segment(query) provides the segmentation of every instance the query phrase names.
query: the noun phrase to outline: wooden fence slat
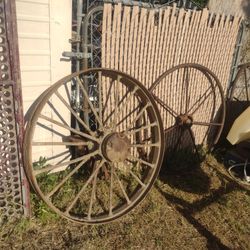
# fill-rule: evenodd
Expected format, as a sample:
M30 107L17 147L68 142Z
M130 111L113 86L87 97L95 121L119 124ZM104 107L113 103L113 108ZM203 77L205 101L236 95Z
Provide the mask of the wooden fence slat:
M135 52L135 64L134 69L135 73L135 78L139 80L140 81L139 69L140 55L140 51L142 39L142 29L143 21L142 23L143 14L143 10L139 10L138 16L138 20L137 35L137 46Z
M129 46L130 28L130 20L131 8L129 7L124 7L125 24L126 25L125 27L124 48L123 54L124 60L123 62L124 64L123 70L126 74L128 71L128 66L129 68L128 61L128 56Z
M151 36L149 48L150 51L149 56L150 54L149 60L150 60L154 61L155 57L155 45L156 41L157 27L156 27L153 22L152 26L151 35ZM148 89L153 81L153 73L154 63L151 62L150 65L148 62L147 65L149 64L149 68L148 75L147 84L146 86Z
M138 78L140 82L143 82L143 78L144 74L143 73L145 70L143 66L144 66L144 52L146 41L146 32L148 21L148 10L147 10L143 8L141 11L141 16L140 20L142 32L141 35L141 47L137 49L141 50L140 51L139 56L139 63L138 68L139 66Z
M161 35L160 55L159 57L160 61L159 65L156 65L159 67L160 71L158 76L155 77L157 77L162 74L165 70L164 67L164 63L166 58L165 51L170 38L169 39L170 27L170 21L171 13L171 8L167 8L169 9L164 10L164 15L162 28ZM164 111L163 113L163 107L159 107L160 111L162 115L162 119L165 124L166 115ZM160 96L160 88L157 88L155 92L156 96ZM162 95L163 99L164 99L166 92L163 90L164 93Z
M116 7L117 11L117 24L116 29L115 33L116 31L115 38L116 36L115 45L115 50L114 67L115 69L119 70L119 60L120 44L120 38L121 26L121 22L122 6L120 2Z
M158 16L159 14L158 22L159 22L156 28L157 29L157 33L155 47L155 54L153 68L153 79L152 83L160 74L160 66L159 68L160 62L160 52L162 40L163 37L161 37L162 29L163 22L162 24L163 16L163 12L160 8Z
M165 56L163 63L163 72L164 72L171 67L171 56L172 56L170 52L173 48L173 39L175 31L176 21L176 15L175 17L176 11L176 4L173 5L173 6L171 15L169 21L169 30L168 28L169 33L166 35L168 35L167 42L164 52L164 56ZM164 78L162 85L162 89L158 91L162 91L163 94L162 99L167 101L167 100L171 98L171 96L167 95L171 90L172 89L167 89L167 83L165 79ZM166 119L166 124L165 122L166 127L174 122L174 118L165 112L163 108L161 109L164 122Z
M111 39L110 46L110 67L111 69L115 69L115 58L116 46L117 26L118 20L117 22L118 10L117 6L114 7L112 22L111 20L111 34L110 41Z
M145 47L144 52L143 63L142 63L144 71L143 74L144 76L142 80L143 84L147 87L148 83L148 79L149 71L148 73L150 63L148 63L149 59L149 55L151 51L151 49L149 46L149 44L151 40L151 32L154 19L154 12L153 10L149 10L149 14L147 22L147 28L145 36Z
M134 6L133 10L134 12L134 29L133 36L132 47L131 45L132 49L131 55L132 53L131 60L131 75L136 78L137 78L136 71L137 73L136 68L138 67L136 63L136 53L138 50L139 36L138 32L139 26L139 8L138 6Z

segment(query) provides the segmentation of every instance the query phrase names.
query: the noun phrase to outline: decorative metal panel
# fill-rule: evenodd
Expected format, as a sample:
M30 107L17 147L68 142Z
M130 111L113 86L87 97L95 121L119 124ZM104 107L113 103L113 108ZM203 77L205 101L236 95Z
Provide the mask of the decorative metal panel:
M22 102L18 51L16 23L15 2L6 0L5 1L1 0L0 3L0 212L1 218L12 216L17 216L21 214L29 212L29 202L27 193L28 189L28 185L24 175L22 160L22 154L23 124Z

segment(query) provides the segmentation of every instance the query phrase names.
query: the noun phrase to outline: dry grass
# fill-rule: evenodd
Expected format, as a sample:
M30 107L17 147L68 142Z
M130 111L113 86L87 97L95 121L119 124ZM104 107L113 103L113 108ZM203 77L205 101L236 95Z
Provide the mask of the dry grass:
M227 175L223 167L213 157L208 157L207 163L203 163L201 167L194 170L173 175L162 175L151 192L138 208L118 221L105 225L93 226L73 224L51 213L43 203L35 201L35 215L30 220L24 219L18 222L7 223L2 226L0 234L0 249L101 249L219 249L250 249L250 214L249 210L250 204L250 191L232 181Z

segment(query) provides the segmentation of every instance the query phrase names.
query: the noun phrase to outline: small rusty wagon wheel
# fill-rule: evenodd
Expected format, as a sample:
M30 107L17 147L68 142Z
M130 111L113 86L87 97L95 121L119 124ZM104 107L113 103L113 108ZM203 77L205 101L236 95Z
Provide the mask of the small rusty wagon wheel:
M143 199L149 191L158 175L162 162L164 151L164 133L160 114L152 97L145 87L136 80L121 72L100 68L75 73L64 78L56 83L43 95L28 122L26 128L24 147L24 157L27 174L36 192L55 212L66 218L76 222L93 224L109 222L127 213ZM85 84L85 79L96 85L95 92L90 95ZM72 92L78 89L80 100L78 105L73 105ZM85 114L90 114L95 117L96 126L89 125ZM142 138L146 130L148 137L143 143L138 141L138 137ZM137 121L141 116L145 117L144 122L137 126ZM141 157L138 150L142 148L146 153ZM73 118L76 122L72 123Z
M186 152L197 155L196 159L199 163L204 153L204 148L206 145L206 150L211 148L218 140L223 127L225 116L225 102L222 88L218 79L210 70L203 66L196 64L183 64L174 67L162 74L152 85L149 89L157 103L162 116L166 137L167 159L174 158L173 164L181 164L185 165L190 159L190 163L193 164L192 157L186 155ZM183 157L176 158L175 151L179 154L183 154Z
M243 101L250 102L250 63L245 63L247 64L240 65L239 69L231 87L229 91L229 100L232 101Z

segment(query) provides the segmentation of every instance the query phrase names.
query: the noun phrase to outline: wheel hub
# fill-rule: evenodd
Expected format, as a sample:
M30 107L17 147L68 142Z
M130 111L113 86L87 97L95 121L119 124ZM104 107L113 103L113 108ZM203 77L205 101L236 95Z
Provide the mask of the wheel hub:
M128 156L129 155L130 141L124 134L120 133L112 133L110 134L104 138L102 145L101 144L102 153L107 160L111 162L123 162Z
M193 124L193 120L192 116L186 114L182 114L176 117L176 121L177 125L185 127L191 127Z

